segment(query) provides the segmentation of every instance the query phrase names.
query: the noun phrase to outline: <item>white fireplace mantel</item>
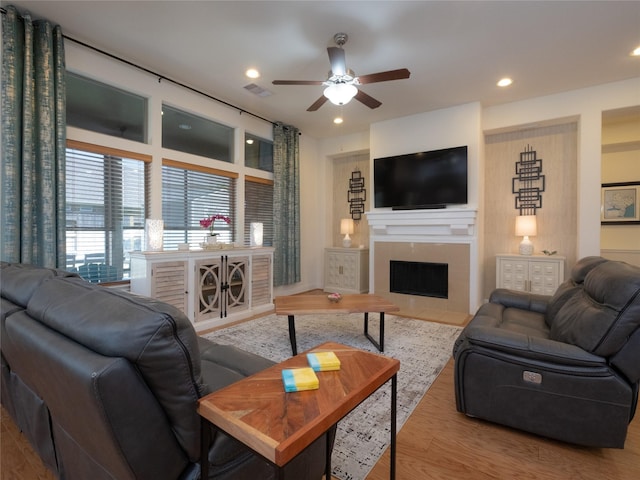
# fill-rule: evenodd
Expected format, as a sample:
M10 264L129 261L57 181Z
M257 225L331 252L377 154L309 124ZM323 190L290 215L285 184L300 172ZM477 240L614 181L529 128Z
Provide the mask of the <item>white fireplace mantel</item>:
M456 259L464 264L468 262L469 270L469 309L467 313L475 311L480 304L480 280L478 242L478 211L474 208L446 208L442 209L400 210L376 210L365 213L370 229L370 285L375 285L376 242L400 242L430 244L469 244L469 257ZM388 275L386 270L379 274Z
M442 241L446 238L453 242L470 241L476 237L476 228L477 210L466 208L443 208L445 209L421 210L386 210L365 212L372 236L378 240L403 241L402 237L407 237L404 241L415 241L418 236L422 242Z

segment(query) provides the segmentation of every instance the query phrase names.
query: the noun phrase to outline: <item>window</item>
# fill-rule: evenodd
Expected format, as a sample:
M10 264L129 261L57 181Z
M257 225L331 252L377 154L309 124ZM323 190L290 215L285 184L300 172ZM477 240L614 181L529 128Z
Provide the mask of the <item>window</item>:
M151 157L69 140L66 151L66 233L67 269L78 273L89 281L96 282L117 281L129 278L130 268L129 251L141 250L144 235L146 162L150 162Z
M179 243L200 244L207 233L200 225L200 220L216 213L230 217L231 221L229 225L219 220L215 222L215 232L219 234L219 241L232 244L235 240L235 226L234 219L236 196L236 182L237 174L164 159L162 170L162 206L164 225L164 249L175 249Z
M168 106L163 104L162 115L162 147L226 162L233 163L233 146L234 132L233 128L215 122Z
M66 72L66 96L67 102L66 111L67 125L139 142L145 142L147 137L147 99L120 89L72 73Z
M263 223L263 246L273 246L273 181L264 179L246 176L245 179L245 223L244 228L245 236L244 240L246 245L250 245L250 224L256 222Z
M245 166L271 172L273 172L273 142L247 133L245 133Z

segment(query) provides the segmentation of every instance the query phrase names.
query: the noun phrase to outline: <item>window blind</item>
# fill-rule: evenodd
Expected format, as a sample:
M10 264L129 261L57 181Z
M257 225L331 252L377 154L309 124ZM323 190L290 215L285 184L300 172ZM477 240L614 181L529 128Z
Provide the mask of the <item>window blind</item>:
M245 212L244 239L245 245L250 245L250 224L256 222L263 223L263 246L273 246L273 181L250 177L245 178Z
M162 206L164 225L164 249L176 248L179 243L200 244L208 232L200 226L200 220L209 216L217 214L228 216L231 220L231 224L227 224L221 220L214 221L214 231L219 234L218 240L225 243L233 243L235 239L235 224L234 219L236 196L236 180L237 174L164 160L162 170Z
M66 233L67 269L79 272L81 276L93 282L115 281L129 278L129 251L141 249L144 235L146 156L131 154L140 158L127 158L127 153L109 148L69 141L66 150Z

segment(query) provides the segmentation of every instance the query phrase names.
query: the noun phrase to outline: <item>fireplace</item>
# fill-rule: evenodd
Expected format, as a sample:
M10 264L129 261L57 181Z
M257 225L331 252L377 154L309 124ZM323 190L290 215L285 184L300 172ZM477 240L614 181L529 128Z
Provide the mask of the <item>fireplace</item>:
M404 294L448 299L448 264L444 263L439 263L391 260L389 272L390 276L389 281L390 292Z
M370 229L370 291L384 296L398 305L403 312L421 318L437 318L441 312L458 312L464 314L477 310L479 303L479 288L478 247L476 223L477 210L469 208L447 208L439 210L393 211L381 210L366 213Z

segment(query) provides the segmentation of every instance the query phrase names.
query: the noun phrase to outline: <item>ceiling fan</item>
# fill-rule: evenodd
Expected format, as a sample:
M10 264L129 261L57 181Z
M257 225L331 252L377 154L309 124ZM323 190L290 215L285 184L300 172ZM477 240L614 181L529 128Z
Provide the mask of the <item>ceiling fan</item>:
M324 94L309 107L306 111L316 111L328 100L337 105L344 105L354 98L370 108L374 109L380 106L381 102L360 90L357 86L367 84L409 78L411 73L406 68L381 72L360 76L356 76L354 72L346 67L345 51L342 47L348 41L348 35L344 33L338 33L333 36L337 47L327 47L331 68L326 81L289 80L273 80L274 85L325 85Z

